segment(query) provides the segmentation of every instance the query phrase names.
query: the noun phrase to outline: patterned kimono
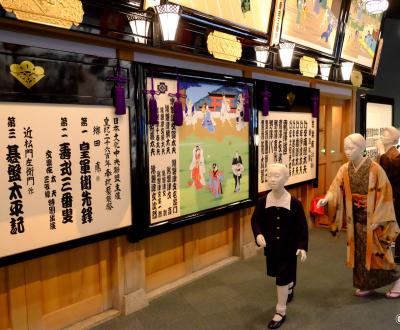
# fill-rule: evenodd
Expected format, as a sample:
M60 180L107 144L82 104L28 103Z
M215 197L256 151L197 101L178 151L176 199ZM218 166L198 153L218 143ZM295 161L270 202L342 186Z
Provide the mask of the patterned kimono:
M345 163L339 170L328 191L334 195L333 199L336 209L334 231L340 230L342 222L345 218L347 225L347 266L353 267L353 286L362 290L370 290L390 284L400 278L400 274L396 270L390 246L399 233L399 228L395 219L392 197L392 190L386 174L378 164L367 158L356 172L352 163ZM372 231L371 224L378 224L377 228Z

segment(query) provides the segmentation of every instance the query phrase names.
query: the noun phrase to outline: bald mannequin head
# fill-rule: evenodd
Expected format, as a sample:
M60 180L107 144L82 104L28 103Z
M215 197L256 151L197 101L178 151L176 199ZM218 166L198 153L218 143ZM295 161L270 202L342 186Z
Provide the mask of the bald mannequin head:
M268 165L268 183L269 187L273 190L279 190L283 188L287 181L289 177L289 171L285 165L279 163L276 163Z

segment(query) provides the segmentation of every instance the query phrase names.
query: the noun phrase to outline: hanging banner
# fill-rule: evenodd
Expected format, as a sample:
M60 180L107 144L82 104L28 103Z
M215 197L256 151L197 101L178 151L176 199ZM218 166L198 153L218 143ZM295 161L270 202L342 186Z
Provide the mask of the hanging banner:
M81 238L131 225L130 151L129 146L129 116L116 116L114 107L106 106L62 105L51 104L9 103L2 102L0 106L0 168L2 172L0 176L0 196L2 196L0 211L0 258L59 243Z

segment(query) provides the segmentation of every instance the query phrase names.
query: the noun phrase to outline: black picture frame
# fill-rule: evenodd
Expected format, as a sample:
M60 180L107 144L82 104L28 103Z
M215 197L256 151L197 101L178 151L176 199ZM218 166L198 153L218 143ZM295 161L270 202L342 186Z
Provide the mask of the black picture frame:
M366 154L373 159L376 159L377 154L375 146L376 140L381 134L382 127L393 126L394 122L394 99L370 94L362 94L360 97L360 110L359 114L360 132L366 139L367 143Z
M138 132L138 169L137 176L141 178L137 189L141 194L135 202L136 205L141 205L138 216L141 219L139 231L132 230L129 236L130 241L137 241L143 238L170 231L175 229L219 216L237 210L253 205L256 197L256 190L254 177L256 174L255 159L254 128L255 122L253 106L254 81L246 78L215 74L182 69L141 63L135 63L133 73L137 78L135 82L136 84L135 104L138 114L137 122ZM206 83L223 83L227 85L238 85L247 86L249 90L250 119L248 127L249 131L249 195L246 199L229 204L211 208L181 216L158 223L151 224L150 205L149 159L149 145L147 137L149 132L148 115L148 104L147 97L143 92L146 88L146 84L147 78L152 76L156 78L176 79L177 75L182 80L188 79Z
M0 70L3 74L0 83L0 102L9 102L76 105L104 105L113 106L114 101L112 95L115 83L107 78L115 75L115 68L120 65L120 75L126 78L125 89L125 99L126 105L129 109L129 133L130 139L129 143L130 151L129 158L130 162L129 167L131 171L131 189L130 204L135 194L136 164L136 116L131 98L133 94L133 81L130 73L131 69L131 62L88 55L6 43L0 43ZM130 225L111 230L83 236L79 238L44 246L30 250L5 256L0 258L0 267L39 257L126 234L133 225L131 220ZM40 81L29 89L24 86L9 74L11 64L22 62L24 60L28 60L40 66L44 66L46 78ZM96 90L94 95L91 91Z
M315 139L315 144L312 148L315 155L315 176L311 178L290 183L290 180L286 187L288 189L297 187L304 184L313 184L314 188L318 186L318 163L319 155L318 151L319 139L318 129L319 125L319 103L320 93L319 89L312 88L279 83L261 80L256 80L256 94L259 95L256 102L257 114L256 116L257 120L263 111L264 94L267 89L269 93L269 113L273 113L275 111L291 113L310 113L315 120L315 126L313 132ZM257 150L257 173L260 174L259 154L258 154L261 147L261 126L258 120L255 132L259 138ZM261 196L266 194L268 190L261 190L260 187L261 184L259 175L257 175L256 180L258 195ZM295 95L294 101L290 101L290 94ZM278 118L283 120L286 118Z
M346 34L346 29L349 25L350 14L351 6L353 0L344 0L347 1L345 11L345 15L342 16L343 20L341 26L340 35L340 41L337 48L337 61L349 61L354 62L354 69L356 69L366 73L375 75L377 71L377 67L374 67L379 64L380 57L379 47L382 37L382 33L386 15L386 12L382 13L382 16L380 24L379 31L376 31L377 37L375 50L371 65L365 65L359 62L347 58L347 59L343 57L343 50L345 42Z

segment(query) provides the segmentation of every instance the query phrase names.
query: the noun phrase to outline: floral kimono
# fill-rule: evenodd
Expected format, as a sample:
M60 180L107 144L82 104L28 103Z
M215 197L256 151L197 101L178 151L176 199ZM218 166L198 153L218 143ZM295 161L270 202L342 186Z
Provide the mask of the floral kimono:
M392 253L390 248L391 244L396 238L399 232L399 228L396 222L392 199L392 189L384 170L376 163L367 158L359 169L355 170L352 163L345 163L339 170L328 191L333 194L333 200L336 209L335 220L333 227L333 232L339 232L344 219L347 225L347 266L353 268L353 283L355 287L364 290L374 289L391 283L400 277L395 270L395 266ZM371 227L372 223L378 225L374 231Z

